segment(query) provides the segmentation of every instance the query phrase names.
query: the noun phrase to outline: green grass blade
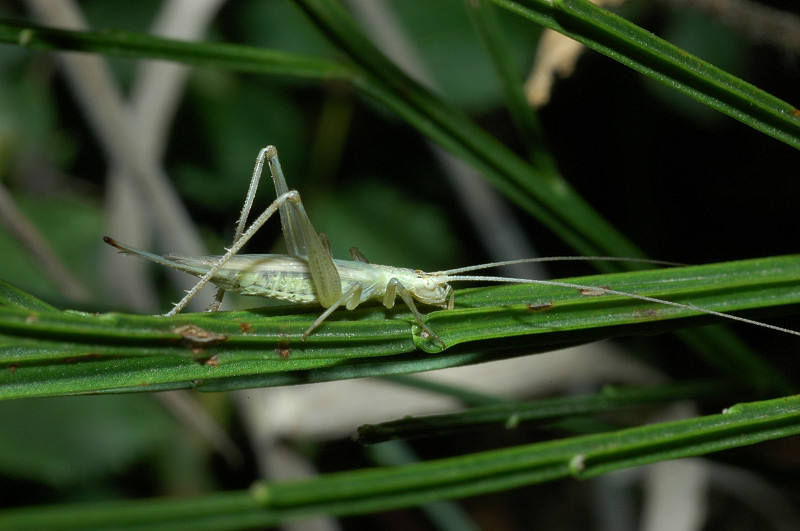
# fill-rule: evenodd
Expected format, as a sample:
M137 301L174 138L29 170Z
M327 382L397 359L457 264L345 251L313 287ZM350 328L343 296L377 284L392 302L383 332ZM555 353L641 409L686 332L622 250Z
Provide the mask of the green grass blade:
M553 0L553 11L542 5L541 1L525 1L493 0L496 4L518 13L572 38L588 47L697 100L793 147L800 148L800 112L793 106L669 43L647 31L585 0Z
M407 440L420 437L436 437L471 430L490 427L501 428L514 428L523 423L581 415L588 415L662 402L687 399L694 400L715 395L733 389L732 385L706 382L696 382L663 385L649 388L604 388L600 393L541 399L531 402L520 402L500 401L496 403L472 408L462 412L417 417L409 416L396 420L373 425L359 426L357 442L368 445L395 439Z
M171 317L112 314L90 314L0 306L0 385L0 398L122 391L146 391L188 388L212 391L422 371L550 350L610 337L655 332L717 320L696 311L611 295L582 294L578 289L526 284L474 288L457 291L455 309L429 312L424 320L450 347L442 353L435 343L420 336L411 314L401 309L389 312L379 306L337 312L305 341L297 339L320 312L318 308L290 306L238 312L183 314ZM800 299L800 257L788 256L708 265L573 278L569 282L626 291L725 312L757 310L795 312ZM758 388L789 388L788 382L755 357L746 368L730 362L725 369L736 379Z
M32 50L53 51L70 50L139 59L147 58L174 61L201 67L319 79L348 79L355 73L344 63L325 59L274 50L234 44L190 42L151 36L146 34L124 31L88 31L56 29L21 21L0 20L0 42L18 45Z
M800 398L794 397L739 405L729 408L722 414L628 429L608 433L570 438L412 465L399 470L367 470L330 476L318 481L288 485L286 491L268 488L270 507L318 502L336 497L356 498L363 501L382 492L396 496L406 504L419 499L471 495L565 477L587 478L612 471L662 460L699 455L800 433ZM378 478L387 480L378 491Z
M557 176L556 164L546 146L546 140L542 133L538 119L534 111L528 103L524 94L522 75L517 66L502 26L495 11L495 7L486 0L465 0L465 7L472 20L478 34L491 59L503 91L508 109L533 165L542 171L545 176Z
M17 288L0 279L0 306L7 306L26 310L37 311L58 311L55 307Z
M0 528L43 528L47 527L145 529L229 529L271 526L288 520L317 515L342 516L390 510L443 500L500 491L561 478L589 478L605 473L664 460L703 455L800 433L800 397L786 397L778 399L734 405L720 414L490 451L401 466L367 469L326 475L320 478L280 483L259 483L249 490L178 500L148 500L14 509L0 512Z
M298 4L318 28L357 65L363 69L365 76L355 79L356 85L362 92L382 103L433 140L478 169L485 178L508 198L535 217L581 254L588 255L642 256L641 251L629 241L579 196L566 181L557 174L538 171L456 109L405 74L370 42L349 14L336 2L328 0L298 0Z

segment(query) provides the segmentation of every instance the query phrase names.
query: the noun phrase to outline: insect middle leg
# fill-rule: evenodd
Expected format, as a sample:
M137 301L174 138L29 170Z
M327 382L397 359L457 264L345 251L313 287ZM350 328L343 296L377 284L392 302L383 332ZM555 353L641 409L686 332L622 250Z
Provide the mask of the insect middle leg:
M421 330L429 337L433 338L442 348L446 348L444 341L424 323L423 317L417 308L410 293L397 278L392 278L389 281L384 294L383 304L388 310L394 307L396 295L399 295L414 316L417 323Z

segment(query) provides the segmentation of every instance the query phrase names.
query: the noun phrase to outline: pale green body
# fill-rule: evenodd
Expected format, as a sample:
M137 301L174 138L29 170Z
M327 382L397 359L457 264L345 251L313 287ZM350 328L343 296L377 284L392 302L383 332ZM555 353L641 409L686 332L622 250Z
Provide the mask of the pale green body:
M443 349L446 345L425 323L413 301L453 309L453 292L449 282L455 280L516 282L542 284L616 295L688 309L798 335L798 332L723 313L684 304L608 289L562 282L461 274L495 265L508 265L538 260L527 259L427 273L417 270L368 263L357 249L351 249L352 261L332 259L329 241L316 232L307 215L297 192L288 190L274 146L269 146L259 151L250 186L235 233L233 243L224 256L192 256L172 253L164 257L136 249L105 236L104 241L120 250L200 277L200 281L165 316L175 315L210 281L221 288L209 309L218 310L225 290L297 303L318 303L326 309L302 335L303 340L340 305L352 310L367 300L378 300L387 308L393 308L397 295L403 300L413 314L422 336L433 338ZM277 210L280 214L288 255L238 255L239 251L252 236ZM247 220L265 161L269 163L277 195L276 200L245 230ZM609 257L590 257L595 260L609 260Z
M225 291L302 303L317 303L326 309L302 336L303 340L340 305L352 310L369 299L380 300L385 307L393 308L397 295L407 304L424 335L433 338L444 347L444 343L425 324L413 301L449 308L453 306L452 290L446 273L430 274L416 270L371 264L354 247L351 251L354 261L333 260L328 239L317 233L306 214L298 192L289 190L282 172L275 146L268 146L259 152L250 185L235 232L233 243L224 256L195 257L175 253L162 257L124 245L108 237L103 240L120 250L201 277L198 282L165 316L173 316L182 310L208 281L221 288L208 310L214 311L219 308ZM238 255L248 240L275 212L279 212L288 255ZM269 165L276 192L276 199L247 227L247 221L265 162Z
M297 303L320 303L307 260L303 258L271 254L233 255L209 280L222 289L240 294L264 297ZM351 309L368 300L377 300L385 303L387 288L395 278L416 300L428 305L447 306L451 290L449 284L434 280L431 275L417 270L355 261L332 259L339 274L342 293L352 292L353 296L344 304ZM194 256L172 253L163 257L116 242L119 249L127 253L138 255L151 261L201 277L220 260L220 256Z

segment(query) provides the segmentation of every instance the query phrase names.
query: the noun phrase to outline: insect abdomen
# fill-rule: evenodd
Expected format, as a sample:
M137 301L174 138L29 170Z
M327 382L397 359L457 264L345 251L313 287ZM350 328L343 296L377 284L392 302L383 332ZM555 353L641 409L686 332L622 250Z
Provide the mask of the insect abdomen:
M317 302L317 297L314 290L307 262L302 259L280 255L242 255L233 257L218 273L211 281L223 288L240 294L267 297L291 302L304 303Z
M255 270L237 274L237 286L230 290L244 295L252 295L278 299L290 302L304 303L317 302L317 297L309 274L304 272L300 273L292 273L273 271L261 271Z

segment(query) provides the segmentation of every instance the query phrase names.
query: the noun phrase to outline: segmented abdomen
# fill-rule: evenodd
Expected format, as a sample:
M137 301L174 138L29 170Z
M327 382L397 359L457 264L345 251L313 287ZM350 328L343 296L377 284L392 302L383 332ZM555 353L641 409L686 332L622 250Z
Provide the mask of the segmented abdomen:
M273 271L255 271L241 274L237 278L239 287L230 290L241 294L260 296L292 302L303 303L317 302L317 297L314 291L309 273L292 273Z
M246 295L260 296L298 303L309 303L318 301L306 262L299 259L277 255L243 255L232 257L211 281L227 290Z
M226 290L246 295L258 296L299 303L319 303L314 289L307 261L303 259L284 255L238 255L233 257L212 277L211 282ZM390 274L383 272L388 267L357 262L334 260L341 279L343 292L347 291L353 284L358 283L363 287L359 302L372 298L378 298L385 290ZM220 258L216 256L192 257L181 255L168 255L170 260L180 265L180 269L201 277ZM388 268L398 272L399 268Z

